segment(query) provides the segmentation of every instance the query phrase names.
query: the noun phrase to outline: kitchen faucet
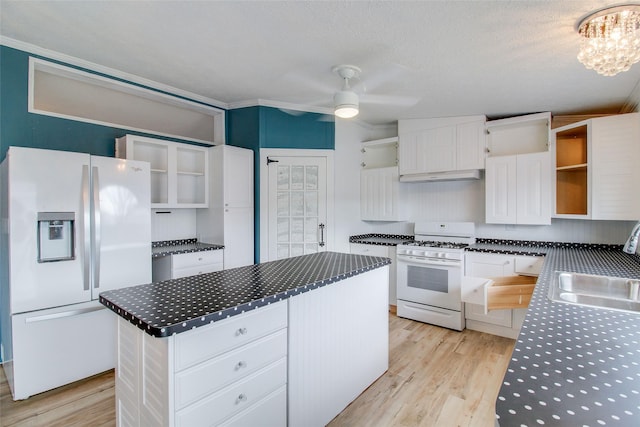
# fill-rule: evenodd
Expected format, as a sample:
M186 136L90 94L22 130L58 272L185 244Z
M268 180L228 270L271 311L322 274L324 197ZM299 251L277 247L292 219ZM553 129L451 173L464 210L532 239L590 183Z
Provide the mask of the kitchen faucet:
M623 251L630 254L635 254L638 250L638 243L640 236L640 221L638 221L634 227L623 248Z

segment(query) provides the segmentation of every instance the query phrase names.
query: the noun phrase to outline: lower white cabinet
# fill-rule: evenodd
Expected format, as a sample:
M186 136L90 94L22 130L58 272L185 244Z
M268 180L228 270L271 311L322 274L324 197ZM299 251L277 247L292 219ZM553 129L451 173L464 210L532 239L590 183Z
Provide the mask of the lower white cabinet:
M533 291L537 276L540 272L545 257L471 252L465 252L465 274L462 285L462 299L465 304L466 328L511 338L517 338L526 312L526 307ZM518 308L491 309L492 306L513 307L524 307ZM487 280L491 278L496 280Z
M119 316L117 321L116 416L118 426L192 427L218 425L232 426L315 427L325 426L388 369L389 344L388 325L388 269L386 265L251 311L165 338L155 338Z
M396 285L397 281L397 265L396 246L377 245L357 243L350 243L350 253L355 254L374 256L391 258L391 263L389 267L389 304L393 306L397 306L397 289Z
M118 426L158 426L261 425L285 426L287 413L286 395L287 373L287 302L283 301L167 338L154 338L122 318L118 318L118 358L116 368L116 413ZM269 416L257 424L254 420Z
M354 276L326 286L288 298L289 309L288 427L324 427L388 369L389 343L387 287L388 283L388 268L383 267Z
M202 251L178 254L174 254L153 259L152 266L152 278L153 282L173 279L218 271L223 270L223 249Z

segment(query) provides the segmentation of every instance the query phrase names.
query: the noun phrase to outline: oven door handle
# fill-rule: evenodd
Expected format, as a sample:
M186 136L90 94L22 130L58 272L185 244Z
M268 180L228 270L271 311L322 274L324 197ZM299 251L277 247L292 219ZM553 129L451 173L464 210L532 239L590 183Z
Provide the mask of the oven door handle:
M397 262L403 262L408 264L417 265L423 265L446 266L451 266L453 267L461 265L461 261L457 260L431 259L427 259L418 257L399 255L397 258Z

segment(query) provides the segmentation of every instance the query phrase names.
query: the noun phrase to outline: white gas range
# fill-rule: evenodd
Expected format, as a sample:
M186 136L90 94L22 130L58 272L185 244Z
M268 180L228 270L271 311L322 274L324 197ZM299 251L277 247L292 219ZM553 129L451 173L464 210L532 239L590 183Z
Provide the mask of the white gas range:
M464 267L464 248L469 245L475 243L475 224L470 222L416 222L414 226L415 242L404 243L397 246L397 293L398 299L397 312L398 316L461 331L465 328L464 306L461 300L461 285Z

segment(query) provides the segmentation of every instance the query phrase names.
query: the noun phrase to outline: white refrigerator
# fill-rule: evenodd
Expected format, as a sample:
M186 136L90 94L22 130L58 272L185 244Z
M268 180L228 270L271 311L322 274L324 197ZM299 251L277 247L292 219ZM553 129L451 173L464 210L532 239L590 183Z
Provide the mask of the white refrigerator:
M97 301L99 293L106 290L151 282L150 177L149 163L144 162L94 156L80 153L17 147L10 147L2 164L2 223L3 243L1 253L2 294L1 298L1 351L4 369L15 401L33 395L115 367L115 316Z

